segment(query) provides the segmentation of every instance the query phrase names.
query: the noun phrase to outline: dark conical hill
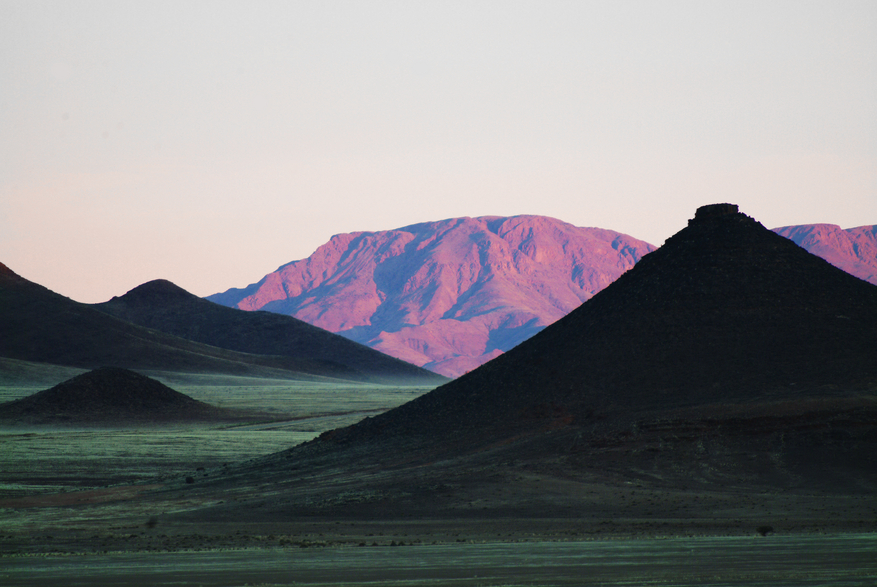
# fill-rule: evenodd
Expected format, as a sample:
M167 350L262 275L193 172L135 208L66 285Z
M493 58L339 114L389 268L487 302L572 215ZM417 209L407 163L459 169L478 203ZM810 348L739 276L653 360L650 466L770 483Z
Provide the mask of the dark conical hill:
M371 516L380 520L460 517L590 519L592 523L638 519L657 524L675 518L687 529L710 517L738 527L744 501L754 498L759 524L778 515L820 523L825 514L807 509L786 491L801 496L872 496L877 482L877 288L835 268L726 204L701 208L687 227L575 311L495 360L404 405L290 449L243 464L210 481L220 487L255 488L285 483L282 495L260 493L255 507L231 504L203 513L202 518L258 514L266 519L301 516ZM699 510L687 509L698 496L722 494L721 500ZM648 488L648 499L634 504L632 487ZM874 520L861 525L856 518L850 526L870 532ZM761 498L783 494L783 503Z
M110 367L103 367L84 373L50 388L27 397L0 405L0 420L17 424L71 424L78 425L176 422L233 419L233 413L196 400L174 390L155 380L126 369Z
M483 436L524 428L588 423L643 412L735 403L751 403L862 394L873 396L877 387L877 288L834 267L728 205L703 206L687 227L580 308L504 355L461 378L384 415L369 420L342 434L407 432Z
M308 373L354 380L435 385L444 382L445 378L289 316L265 312L249 312L220 305L198 297L166 280L155 280L138 286L124 295L93 307L128 322L214 347L258 355L281 356L296 361L299 369Z

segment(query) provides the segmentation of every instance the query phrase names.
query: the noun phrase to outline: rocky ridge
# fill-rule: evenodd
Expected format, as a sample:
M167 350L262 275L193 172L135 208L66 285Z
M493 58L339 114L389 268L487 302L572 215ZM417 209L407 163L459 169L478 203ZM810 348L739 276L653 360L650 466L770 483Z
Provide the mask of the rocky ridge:
M579 228L556 219L539 216L460 218L423 223L388 231L338 234L308 258L284 265L255 284L207 297L211 301L246 310L264 310L291 315L406 361L448 376L460 375L505 352L579 306L635 264L644 255L655 249L652 245L617 232L595 228Z

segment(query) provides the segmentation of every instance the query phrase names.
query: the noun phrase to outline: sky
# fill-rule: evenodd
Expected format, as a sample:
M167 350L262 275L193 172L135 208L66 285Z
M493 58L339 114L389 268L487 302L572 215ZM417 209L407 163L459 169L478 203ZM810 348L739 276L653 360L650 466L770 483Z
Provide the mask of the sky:
M657 245L685 226L699 205L729 201L767 227L826 222L848 228L877 222L877 3L872 0L520 1L168 1L0 0L0 262L24 277L80 302L103 302L152 279L165 278L200 296L249 285L283 264L307 257L334 234L388 229L459 216L536 214L625 233Z

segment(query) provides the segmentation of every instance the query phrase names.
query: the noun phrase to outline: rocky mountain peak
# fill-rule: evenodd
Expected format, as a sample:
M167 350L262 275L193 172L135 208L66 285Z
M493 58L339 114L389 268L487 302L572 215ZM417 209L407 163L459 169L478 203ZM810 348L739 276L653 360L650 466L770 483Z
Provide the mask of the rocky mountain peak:
M654 247L624 234L597 228L580 228L550 217L526 215L510 217L464 217L416 224L387 231L337 235L308 258L285 265L253 285L208 297L211 301L247 310L264 310L291 315L401 359L448 376L458 376L498 356L572 310L620 276Z

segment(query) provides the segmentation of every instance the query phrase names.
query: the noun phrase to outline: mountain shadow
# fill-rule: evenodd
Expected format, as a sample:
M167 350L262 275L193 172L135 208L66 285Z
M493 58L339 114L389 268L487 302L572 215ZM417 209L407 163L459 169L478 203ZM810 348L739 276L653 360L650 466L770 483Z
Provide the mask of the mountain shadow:
M123 320L189 340L229 350L252 354L289 357L299 361L301 370L309 373L353 380L388 383L440 384L448 379L289 316L263 312L248 312L219 305L200 298L165 280L156 280L141 285L125 294L92 307Z

